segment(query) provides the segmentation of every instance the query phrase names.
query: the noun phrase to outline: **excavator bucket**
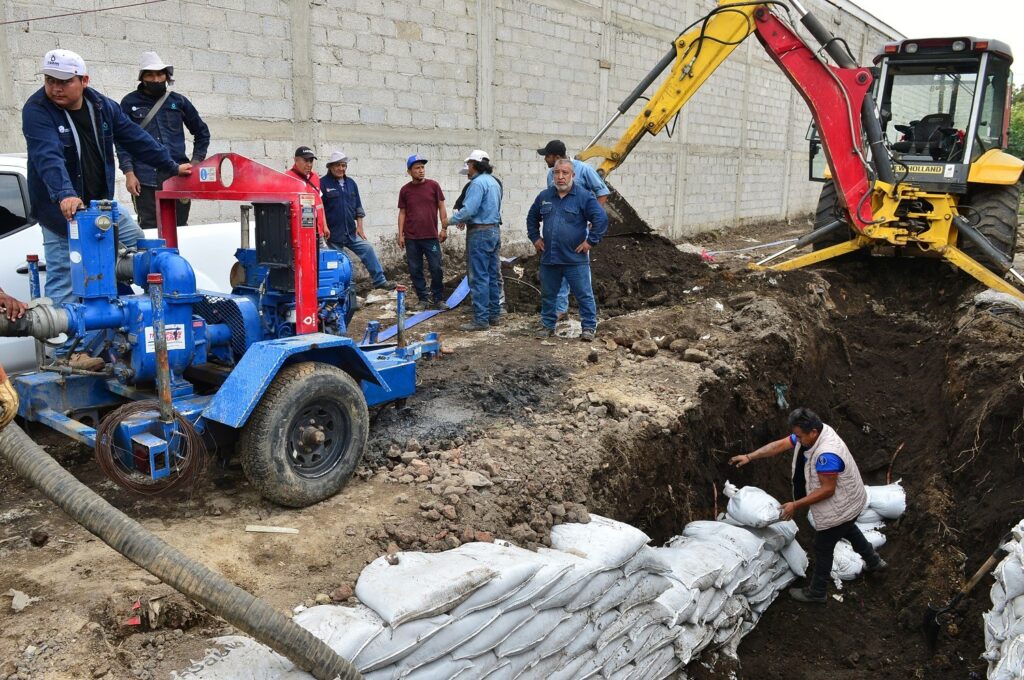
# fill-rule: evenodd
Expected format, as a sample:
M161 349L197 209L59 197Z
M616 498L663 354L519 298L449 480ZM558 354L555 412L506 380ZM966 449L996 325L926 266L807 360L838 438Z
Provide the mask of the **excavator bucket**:
M606 185L610 191L605 208L609 218L607 237L620 236L645 235L653 233L653 228L646 222L626 199L610 184L606 181Z

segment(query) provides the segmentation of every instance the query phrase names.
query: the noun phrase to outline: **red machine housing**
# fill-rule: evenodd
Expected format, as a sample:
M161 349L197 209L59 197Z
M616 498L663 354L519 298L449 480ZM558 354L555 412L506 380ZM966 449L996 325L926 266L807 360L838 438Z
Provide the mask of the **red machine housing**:
M192 175L185 177L174 177L164 182L162 190L156 192L158 233L169 247L177 247L176 201L180 199L244 202L291 203L291 243L294 257L296 319L296 334L317 333L317 286L318 280L317 261L317 207L320 197L308 191L308 185L298 178L272 169L233 152L215 155L193 166ZM194 226L189 229L201 229L203 226Z

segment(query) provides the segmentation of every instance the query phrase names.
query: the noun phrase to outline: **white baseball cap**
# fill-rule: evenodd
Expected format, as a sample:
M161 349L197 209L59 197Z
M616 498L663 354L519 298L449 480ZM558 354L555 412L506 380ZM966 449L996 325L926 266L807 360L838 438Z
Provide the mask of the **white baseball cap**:
M169 80L173 76L174 66L164 63L157 53L152 51L142 52L139 63L139 79L141 80L143 71L152 71L157 72L162 71L166 71Z
M479 149L474 149L471 153L465 160L465 162L474 161L480 162L481 161L489 161L489 155L486 151Z
M56 49L48 52L43 56L41 74L62 80L68 80L76 76L84 76L88 75L86 64L80 55L71 51L62 49Z
M468 164L464 164L463 168L459 171L460 176L461 175L468 175L468 169L469 171Z
M341 150L336 150L331 152L326 164L331 165L337 163L348 163L349 159L345 153Z

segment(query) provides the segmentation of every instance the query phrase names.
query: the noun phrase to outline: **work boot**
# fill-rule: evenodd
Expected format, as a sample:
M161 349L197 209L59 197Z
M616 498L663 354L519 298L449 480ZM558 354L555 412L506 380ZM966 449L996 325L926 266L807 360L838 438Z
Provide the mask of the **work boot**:
M75 369L89 371L99 371L103 369L105 364L102 358L90 356L87 352L75 352L69 358L69 367Z
M554 329L548 328L546 326L542 326L534 332L534 337L538 339L546 339L554 336L555 334Z
M396 289L397 285L394 281L386 280L379 284L374 284L374 289L378 289L391 291Z
M489 322L492 327L496 326L500 326L504 324L504 319L500 316L498 316L489 318Z
M595 338L596 330L591 328L585 328L581 330L580 341L585 342L592 342Z
M469 332L485 331L489 329L489 325L483 325L479 324L474 321L474 322L465 323L459 326L459 330Z
M865 574L877 573L886 569L888 565L886 561L879 556L877 562L872 565L866 565L864 570Z
M793 588L789 589L789 593L792 599L800 602L809 603L814 603L823 604L827 601L827 597L825 593L818 594L813 592L810 588L805 587L803 588Z
M449 305L444 301L439 301L433 302L432 308L437 310L444 311L450 309Z

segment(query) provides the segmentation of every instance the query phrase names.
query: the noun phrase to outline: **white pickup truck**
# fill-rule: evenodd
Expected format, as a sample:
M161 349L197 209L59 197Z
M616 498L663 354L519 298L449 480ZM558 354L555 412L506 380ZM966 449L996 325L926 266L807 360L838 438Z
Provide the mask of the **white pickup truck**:
M45 278L45 266L41 227L29 218L30 206L27 188L27 160L25 154L0 154L0 285L8 294L27 302L29 298L29 287L26 254L38 254ZM230 291L229 272L235 261L234 254L240 239L239 223L218 223L183 227L179 229L179 249L195 269L198 288L216 291ZM35 365L34 339L29 338L0 338L0 364L10 373L32 369ZM157 238L155 230L146 230L147 238Z

